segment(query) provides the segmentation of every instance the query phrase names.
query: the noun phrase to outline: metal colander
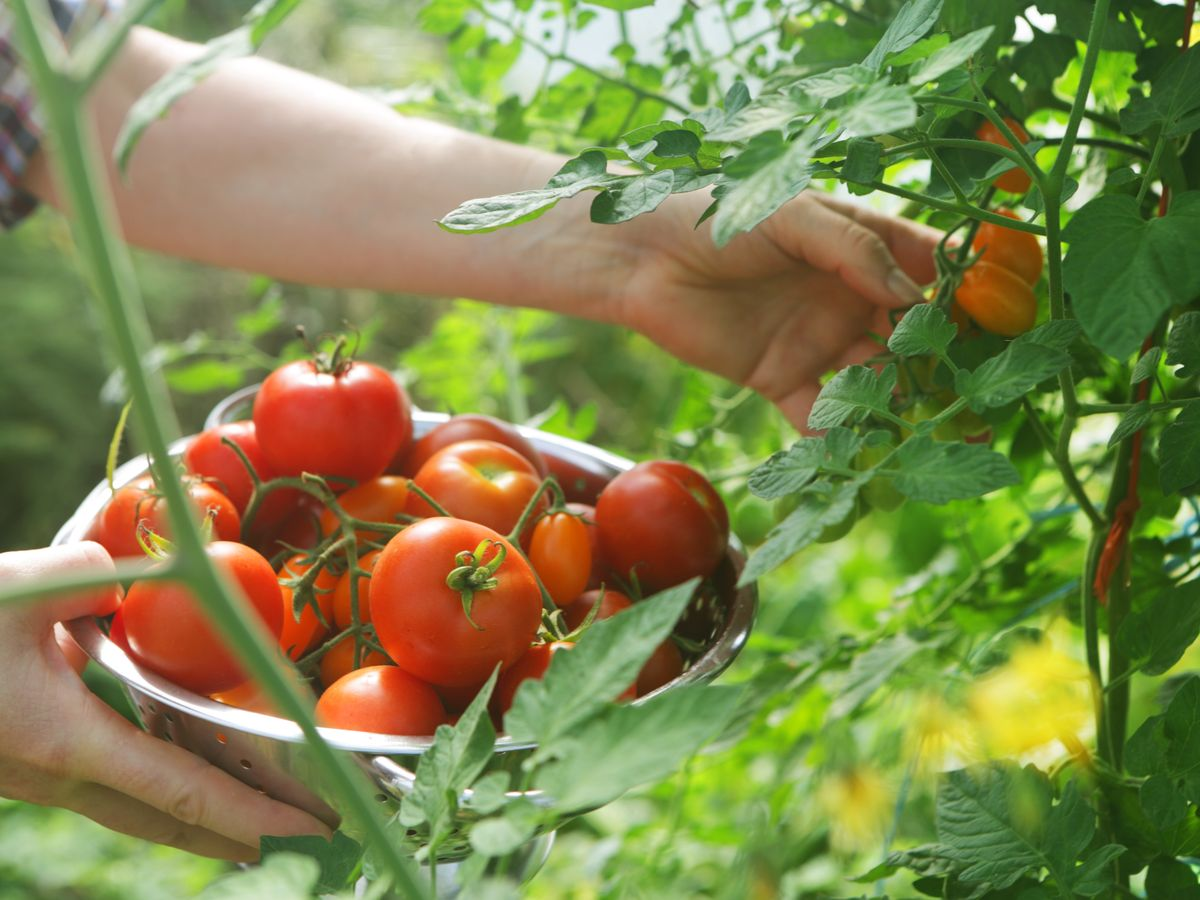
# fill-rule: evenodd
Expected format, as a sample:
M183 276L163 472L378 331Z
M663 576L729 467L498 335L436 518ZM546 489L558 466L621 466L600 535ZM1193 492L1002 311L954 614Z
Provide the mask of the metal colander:
M189 691L138 665L107 637L93 617L66 622L67 630L91 659L122 683L148 732L195 753L259 791L331 822L338 814L336 798L327 790L298 726L288 720L228 706ZM700 629L689 631L706 649L679 678L658 690L712 680L731 664L748 637L756 610L756 587L735 588L743 557L733 548L716 576L718 590L703 610L692 610L691 621L700 620ZM376 785L378 802L391 814L413 786L415 765L433 738L389 736L336 729L320 729L330 745L346 752ZM543 453L554 455L605 481L634 463L590 445L523 427L520 431ZM87 496L54 538L53 545L82 541L89 525L110 497L108 484L101 482ZM533 747L500 735L490 768L515 769ZM215 408L205 427L234 419L252 399L256 386L235 393ZM144 457L120 465L113 478L117 487L123 486L148 471ZM537 869L549 848L550 835L531 842L526 852L527 866ZM415 411L414 424L417 437L448 417ZM466 854L466 846L451 840L438 858L449 862ZM191 439L186 437L171 446L172 454L181 455Z

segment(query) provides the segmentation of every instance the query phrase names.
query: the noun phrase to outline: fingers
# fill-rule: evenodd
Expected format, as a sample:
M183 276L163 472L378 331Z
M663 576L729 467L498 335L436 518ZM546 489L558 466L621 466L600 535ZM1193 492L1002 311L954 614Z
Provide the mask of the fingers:
M197 826L186 824L148 805L102 785L87 783L74 788L62 803L63 807L81 814L110 829L141 839L178 848L198 855L238 862L253 862L259 858L258 844L250 845L239 842Z
M928 284L936 278L934 251L943 235L941 231L903 217L886 215L862 204L844 200L825 194L816 194L817 199L825 206L855 221L878 234L887 245L892 255L910 277L919 284Z
M886 307L899 307L925 301L921 289L900 266L880 233L820 201L814 199L785 206L786 216L770 220L778 244L791 255L804 259L817 268L835 274L859 294L873 303Z
M112 560L105 549L95 542L81 542L49 548L25 551L16 551L0 554L0 583L17 584L72 574L94 574L100 576L115 572ZM40 626L85 615L108 615L115 611L120 602L120 590L114 579L111 585L76 591L63 595L47 598L30 606L30 621Z
M97 704L83 746L79 747L72 761L75 770L70 774L80 781L92 781L140 802L186 826L202 829L243 845L257 847L260 835L331 834L328 826L302 810L267 797L192 753L144 733L107 708Z

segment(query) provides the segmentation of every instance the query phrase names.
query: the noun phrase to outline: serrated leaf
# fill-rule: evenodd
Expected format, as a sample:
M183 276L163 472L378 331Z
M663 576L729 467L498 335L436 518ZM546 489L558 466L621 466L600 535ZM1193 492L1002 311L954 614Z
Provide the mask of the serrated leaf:
M1062 319L1052 320L1014 339L1013 343L1032 343L1061 350L1066 352L1082 333L1082 327L1075 319Z
M1124 413L1109 439L1108 444L1110 448L1115 446L1146 426L1152 418L1152 412L1149 402L1144 400L1136 403Z
M942 32L923 38L904 51L890 55L886 61L888 67L897 67L908 66L926 59L934 53L950 44L951 40L950 34Z
M1160 857L1151 862L1148 868L1145 883L1146 896L1154 898L1161 897L1176 900L1200 900L1200 888L1195 870L1183 861L1174 858Z
M851 366L838 372L821 390L809 416L808 427L814 430L823 430L846 423L859 421L870 412L885 413L889 411L890 399L896 384L896 366L890 363L881 373L867 366Z
M554 654L543 678L526 680L519 688L503 724L515 740L535 740L545 749L559 737L572 731L602 710L634 681L642 665L672 630L694 593L697 581L693 579L634 605L618 616L594 622L570 652Z
M1146 101L1135 95L1126 111L1122 111L1122 124L1130 128L1133 133L1139 133L1154 124L1162 124L1164 137L1180 137L1200 126L1196 114L1200 107L1200 46L1196 46L1177 56L1160 72L1154 82L1150 97Z
M955 500L976 497L1020 482L1020 476L1008 458L984 445L936 441L926 435L915 435L901 444L894 457L898 470L893 480L895 487L912 500L939 505Z
M648 174L629 176L600 192L593 201L590 212L591 221L600 224L617 224L654 210L674 191L674 175L672 170L665 169Z
M510 776L508 772L500 770L488 773L477 779L471 786L466 805L472 810L484 815L490 814L501 808L507 801L506 795L510 785Z
M944 848L937 844L928 844L905 850L892 852L884 861L865 873L850 880L856 883L870 883L889 877L902 868L906 868L924 877L938 877L950 874L953 870L953 866L945 856Z
M853 511L860 485L859 481L849 481L823 491L810 490L801 494L797 507L769 533L767 539L750 558L739 580L739 585L748 584L778 567L797 552L815 541L826 527L840 524Z
M794 493L804 487L814 477L825 457L824 442L818 438L802 438L785 451L778 451L751 473L748 480L748 486L751 492L764 499L774 499Z
M766 132L786 132L790 124L798 118L810 113L815 109L815 105L806 98L799 98L789 94L766 94L751 104L726 114L723 120L705 135L709 140L724 142L746 142Z
M1139 788L1139 800L1143 809L1152 820L1161 827L1170 827L1184 820L1187 816L1189 808L1186 800L1182 797L1176 784L1166 775L1162 773L1150 776Z
M847 105L836 110L837 120L848 136L865 137L893 133L913 126L917 123L918 107L908 88L896 85L888 85L881 82L873 85Z
M824 100L831 100L842 96L852 91L867 87L878 81L879 77L875 70L863 65L856 64L836 68L805 77L795 82L794 86L809 96Z
M829 430L823 440L825 455L831 466L844 469L852 466L855 457L863 445L866 438L851 429L840 427L836 427Z
M876 70L880 68L887 56L900 52L912 46L932 29L941 12L942 0L909 0L896 14L885 33L863 61L864 65Z
M1071 245L1064 264L1064 283L1074 302L1076 315L1091 341L1104 352L1119 359L1130 356L1170 306L1188 302L1200 292L1200 191L1177 195L1167 217L1142 220L1134 197L1126 195L1105 195L1091 201L1076 213L1063 233Z
M350 879L357 869L363 854L363 847L341 831L335 831L331 839L313 835L289 836L285 837L263 836L260 840L260 849L263 860L280 853L297 853L318 861L319 871L315 891L323 893L337 891L347 887Z
M915 657L931 648L932 644L916 641L904 632L880 640L855 657L843 680L837 685L827 718L841 718L853 713L873 696L877 690L885 684Z
M1200 402L1194 402L1183 408L1174 421L1163 430L1159 440L1160 485L1164 493L1170 494L1187 490L1200 483Z
M738 687L690 685L661 693L638 704L612 707L569 734L562 735L555 745L546 749L553 761L540 768L535 785L551 796L557 809L570 811L590 809L612 801L633 787L661 780L676 771L680 764L723 730L743 696Z
M921 63L913 67L908 79L909 85L920 86L935 80L945 73L962 65L966 62L987 43L995 29L990 25L970 33L935 51Z
M955 391L969 402L971 408L977 412L1005 405L1027 394L1043 381L1058 374L1072 363L1070 355L1064 351L1036 343L1021 343L1013 342L999 354L986 360L975 371L959 370L955 378Z
M1173 324L1167 342L1167 351L1166 360L1168 365L1181 367L1175 373L1177 378L1188 379L1200 376L1200 312L1186 312L1178 317Z
M1163 777L1170 779L1182 797L1192 804L1200 801L1200 679L1193 675L1184 679L1163 714L1148 718L1129 739L1126 745L1126 768L1134 776Z
M911 308L897 325L888 341L888 349L901 356L944 355L957 333L957 326L949 322L942 310L932 304L923 304Z
M1131 384L1137 384L1154 378L1163 355L1163 350L1159 347L1153 347L1140 358L1135 365L1131 375Z
M805 134L779 147L777 155L742 175L755 142L751 142L745 153L726 165L726 173L731 176L723 184L723 190L712 226L713 240L718 247L723 247L738 234L751 230L807 187L811 176L810 156L814 146L811 137Z
M505 856L517 850L535 835L541 820L541 813L532 803L522 800L507 805L501 815L479 821L471 827L469 837L472 848L485 857Z

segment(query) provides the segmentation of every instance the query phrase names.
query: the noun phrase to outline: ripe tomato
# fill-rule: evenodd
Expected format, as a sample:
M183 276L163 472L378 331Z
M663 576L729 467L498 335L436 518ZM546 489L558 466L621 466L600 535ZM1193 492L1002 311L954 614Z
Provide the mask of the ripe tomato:
M603 470L565 459L548 452L545 456L549 472L557 479L567 500L584 504L594 505L600 493L610 480L610 476Z
M429 458L438 451L452 444L469 440L487 440L502 444L516 451L531 463L541 479L547 474L547 463L536 447L511 424L490 416L479 414L462 414L453 417L435 427L398 455L387 471L411 476L415 475Z
M683 657L677 645L669 637L655 649L640 671L636 683L637 696L644 696L674 680L682 674L684 667Z
M318 499L304 492L297 492L286 513L276 529L264 536L252 538L251 544L266 556L273 559L281 552L291 553L293 548L308 550L315 547L323 537L320 527L320 514L326 508Z
M145 476L118 490L100 513L96 539L114 557L143 557L144 553L137 540L138 525L141 521L158 536L169 538L171 534L166 502L156 491L152 477ZM185 483L185 490L197 512L196 518L199 523L211 512L213 516L212 535L217 540L236 541L240 538L241 520L232 502L213 485L199 480L191 480Z
M975 252L981 252L980 261L997 265L1010 270L1032 287L1038 282L1043 268L1043 257L1041 247L1036 237L1032 234L985 222L980 225L972 245ZM1009 210L996 210L1000 214L1016 220L1017 216Z
M278 644L293 661L299 660L303 655L316 647L328 635L328 625L333 619L333 591L340 578L326 569L317 574L313 587L314 595L321 615L319 619L310 604L304 607L298 621L294 613L294 590L281 582L301 578L312 566L311 561L307 560L305 554L296 554L286 561L280 569L278 574L283 602L283 620Z
M263 453L280 474L295 476L304 472L363 481L380 475L397 452L412 438L411 406L405 393L385 370L368 363L346 360L332 372L320 371L312 360L300 360L282 366L267 377L256 396L252 414Z
M333 593L333 621L337 630L342 631L354 625L351 607L351 585L354 574L347 570L339 579ZM370 601L370 590L371 578L358 575L358 611L361 624L371 622ZM381 551L373 550L359 557L359 568L372 573Z
M608 618L632 606L632 600L626 595L618 591L606 589L602 590L589 590L584 593L573 603L563 610L563 617L567 625L572 631L579 628L599 599L600 607L594 621Z
M996 186L1003 190L1016 194L1025 194L1031 186L1031 177L1024 169L1016 168L1005 172L995 179ZM976 132L976 137L980 140L1006 147L1013 146L1000 130L990 121L985 121ZM1023 145L1028 144L1030 139L1028 134L1020 124L1010 117L1005 117L1004 122Z
M592 562L588 526L579 518L569 513L561 512L542 517L534 528L530 544L529 559L553 601L561 607L571 603L585 590L591 572Z
M230 706L272 716L283 716L258 683L251 679L229 690L212 694L211 699ZM312 692L308 684L296 670L292 669L293 681L301 691L311 696Z
M130 588L121 609L128 643L133 657L147 668L196 693L209 694L230 689L247 680L246 675L213 627L209 624L200 604L188 588L178 583L166 581L137 581ZM209 557L241 590L241 599L258 616L273 637L278 635L282 624L283 602L276 574L265 558L247 546L229 541L216 541L205 547Z
M673 680L682 673L684 666L683 657L675 643L669 638L659 645L643 666L635 683L620 699L632 699L636 687L636 696L642 696ZM570 630L576 630L583 622L598 600L601 605L593 621L607 619L633 606L629 597L617 591L590 590L585 593L573 604L562 612Z
M480 524L438 516L411 525L387 543L374 568L371 591L371 614L381 645L398 665L423 680L439 686L480 686L498 664L507 669L532 645L541 621L541 595L529 563L500 534ZM463 592L470 592L470 619L464 607ZM447 583L453 569L455 587Z
M595 507L589 504L578 502L567 502L566 507L567 511L576 515L583 524L588 538L591 563L589 575L586 588L595 588L600 586L604 577L604 568L595 518Z
M363 656L361 666L356 667L354 663L355 643L351 636L347 636L335 644L321 657L318 670L321 683L327 687L332 685L347 674L359 668L390 665L392 661L385 655L374 649L367 649Z
M1037 313L1037 302L1030 285L1008 269L985 262L978 262L963 273L963 279L955 295L956 301L982 329L995 334L1011 337L1024 333L1034 326Z
M315 713L317 722L320 726L393 735L416 736L431 736L438 726L447 722L448 717L439 697L433 688L394 666L372 666L349 673L328 687L317 702Z
M556 642L535 644L514 664L502 673L498 679L490 703L490 708L494 716L501 719L510 709L517 690L521 683L529 679L540 680L544 675L554 654L574 647L574 642Z
M339 496L338 503L346 513L357 519L374 522L391 522L399 524L398 515L405 513L410 494L408 487L410 479L400 476L384 475L359 484ZM325 509L320 518L320 525L323 535L332 534L341 524L331 509ZM363 529L357 532L362 540L386 542L393 533Z
M726 552L730 523L724 503L703 475L681 462L659 460L641 463L615 477L601 493L596 505L596 518L603 558L623 579L630 579L632 571L645 594L651 594L698 576L705 577L713 573Z
M502 534L508 533L516 524L521 514L542 482L531 463L509 447L488 440L471 440L453 444L435 453L419 470L412 482L432 496L451 516L482 524ZM418 497L412 496L407 510L414 515L428 516L434 514L432 508Z

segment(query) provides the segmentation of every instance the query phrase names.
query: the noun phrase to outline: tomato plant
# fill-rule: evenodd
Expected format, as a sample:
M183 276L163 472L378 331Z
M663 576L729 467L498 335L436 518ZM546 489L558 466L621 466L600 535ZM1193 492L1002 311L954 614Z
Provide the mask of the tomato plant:
M981 260L964 272L961 285L955 293L955 301L971 318L988 332L1012 338L1029 331L1036 322L1037 300L1029 284L1011 270Z
M1032 287L1039 281L1044 266L1041 246L1033 234L1004 227L992 222L984 222L978 229L972 248L980 254L980 261L1006 268L1015 274ZM1008 210L997 210L998 214L1017 220L1016 214Z

